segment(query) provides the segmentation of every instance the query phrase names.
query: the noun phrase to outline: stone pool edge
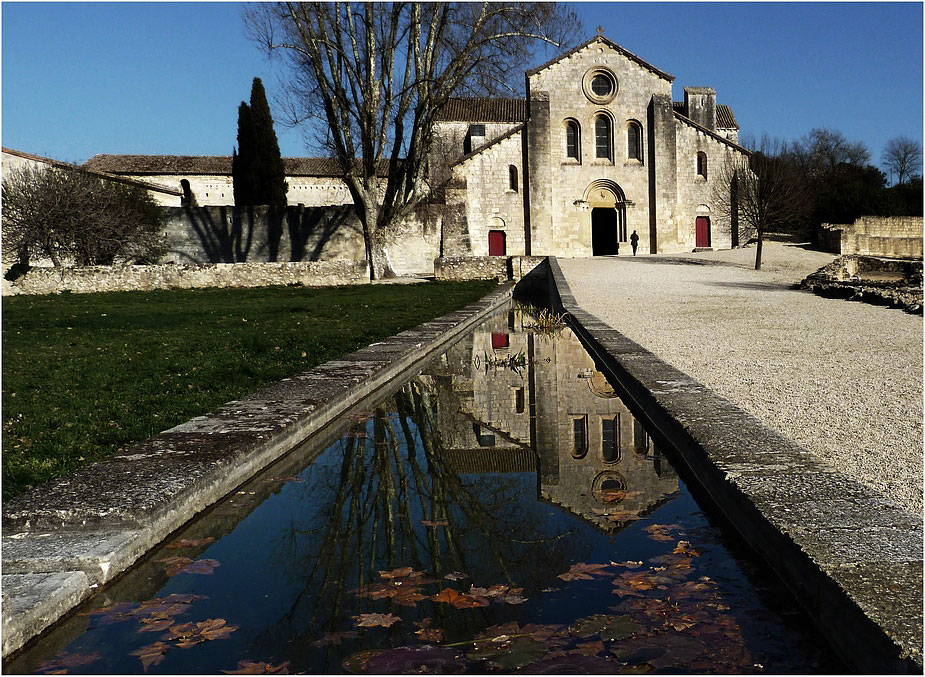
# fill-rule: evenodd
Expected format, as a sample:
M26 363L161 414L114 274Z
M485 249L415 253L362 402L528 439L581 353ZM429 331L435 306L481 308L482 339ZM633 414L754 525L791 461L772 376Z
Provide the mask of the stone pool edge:
M122 452L4 503L2 550L2 656L4 660L88 598L101 585L113 579L177 529L365 397L439 351L512 298L513 283L507 283L472 304L290 378L161 433Z
M843 659L862 673L922 673L922 519L897 507L881 495L816 460L805 450L582 309L576 302L555 258L551 257L520 282L515 294L539 302L543 300L558 313L565 313L570 325L603 369L629 393L631 407L655 434L661 443L672 447L705 491L747 544L775 570Z

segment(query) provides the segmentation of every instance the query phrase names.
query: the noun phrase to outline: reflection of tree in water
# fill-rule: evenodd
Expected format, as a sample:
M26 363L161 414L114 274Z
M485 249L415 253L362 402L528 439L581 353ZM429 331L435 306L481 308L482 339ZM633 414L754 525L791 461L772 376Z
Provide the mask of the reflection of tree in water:
M465 572L478 586L498 583L537 588L548 582L548 572L565 570L577 544L570 531L539 519L540 504L519 500L526 486L535 486L535 479L524 474L461 476L447 467L437 422L438 399L417 378L355 425L349 434L315 461L300 488L304 493L305 509L286 534L277 556L300 581L301 590L284 616L264 634L276 634L282 625L295 625L310 639L349 628L349 615L373 610L384 611L382 602L356 597L356 588L379 581L378 571L408 566L438 578L452 572ZM445 605L422 602L424 609L439 617ZM455 628L461 635L470 636L482 627ZM466 614L469 623L485 620L482 614ZM433 594L442 586L432 585L426 592ZM395 614L409 609L398 607L390 610Z

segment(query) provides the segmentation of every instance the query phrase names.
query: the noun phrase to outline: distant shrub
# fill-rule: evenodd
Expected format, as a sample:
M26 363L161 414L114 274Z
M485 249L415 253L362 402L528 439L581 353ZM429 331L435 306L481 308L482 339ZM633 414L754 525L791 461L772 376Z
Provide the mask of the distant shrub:
M32 258L48 258L56 266L69 265L110 265L117 260L154 262L167 251L161 232L164 218L161 208L143 188L113 181L76 169L52 168L35 168L26 166L11 173L2 183L2 233L5 250L18 253L20 263L25 264Z

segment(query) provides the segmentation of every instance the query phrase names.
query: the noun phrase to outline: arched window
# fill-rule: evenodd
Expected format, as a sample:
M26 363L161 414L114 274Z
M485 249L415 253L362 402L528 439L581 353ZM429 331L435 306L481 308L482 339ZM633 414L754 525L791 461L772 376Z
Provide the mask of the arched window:
M518 171L516 165L509 165L509 189L515 192L519 191L518 190Z
M573 120L566 120L566 157L575 159L580 161L580 127L577 121Z
M627 126L627 155L628 159L642 161L642 135L640 125L634 121L630 121Z
M598 115L595 121L595 157L603 159L612 159L612 127L610 119L605 115Z
M697 152L697 174L704 177L706 180L707 176L707 155L703 152Z

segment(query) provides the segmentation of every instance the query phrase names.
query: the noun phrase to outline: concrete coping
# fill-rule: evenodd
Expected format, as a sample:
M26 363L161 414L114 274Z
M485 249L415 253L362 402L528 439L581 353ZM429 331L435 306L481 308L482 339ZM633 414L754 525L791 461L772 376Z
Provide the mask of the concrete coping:
M923 602L923 526L921 516L906 512L876 492L815 459L813 455L579 307L555 259L551 257L523 287L546 288L554 311L567 314L570 324L605 373L627 390L627 404L676 460L680 462L745 542L770 566L794 594L843 659L863 673L900 672L922 673Z
M374 391L410 373L511 298L514 284L508 282L473 304L290 378L163 432L119 453L4 503L2 548L3 628L2 655L6 657L54 623L189 520L268 466Z

